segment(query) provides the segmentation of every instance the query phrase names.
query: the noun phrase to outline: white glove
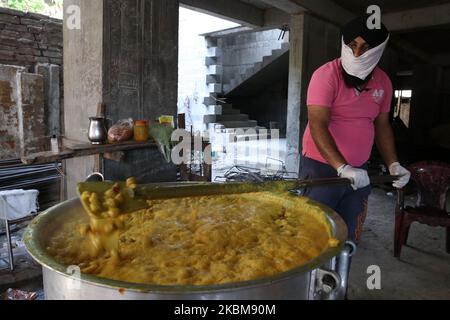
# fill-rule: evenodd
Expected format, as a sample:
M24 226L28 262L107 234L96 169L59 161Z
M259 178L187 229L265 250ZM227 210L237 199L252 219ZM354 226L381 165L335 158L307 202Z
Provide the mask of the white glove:
M408 184L410 180L411 174L408 170L401 166L399 162L395 162L389 166L389 171L391 175L396 176L400 176L399 180L394 181L393 186L398 189L402 189L403 188Z
M338 176L342 178L346 178L351 180L352 182L352 187L355 191L359 189L361 189L370 185L370 180L367 171L362 169L355 168L349 165L344 165L337 169L338 173Z

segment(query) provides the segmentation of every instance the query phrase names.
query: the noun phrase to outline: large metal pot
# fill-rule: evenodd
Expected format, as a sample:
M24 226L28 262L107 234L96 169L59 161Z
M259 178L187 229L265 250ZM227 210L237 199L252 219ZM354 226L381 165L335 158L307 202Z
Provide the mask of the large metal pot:
M244 299L273 300L285 300L342 299L346 289L347 263L350 249L345 246L347 235L346 225L340 217L329 209L325 210L335 238L339 240L341 245L335 248L331 248L307 264L287 272L271 277L245 282L213 286L159 286L129 283L101 278L86 274L81 274L76 266L66 266L59 263L46 252L45 241L50 232L62 224L69 215L78 213L83 215L83 208L78 198L60 204L46 211L33 221L26 232L24 238L27 249L33 258L43 266L44 287L46 299L50 300L73 299L128 299L151 300L178 299L192 300L209 299L239 300ZM333 263L337 260L341 267ZM339 270L341 274L329 269ZM335 258L341 255L341 260Z

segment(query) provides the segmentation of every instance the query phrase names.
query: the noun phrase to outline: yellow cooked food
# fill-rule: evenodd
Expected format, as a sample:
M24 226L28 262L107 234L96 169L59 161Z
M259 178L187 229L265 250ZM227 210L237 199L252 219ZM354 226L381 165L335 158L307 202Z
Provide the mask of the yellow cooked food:
M284 272L304 264L321 254L325 249L339 245L331 234L331 228L322 209L305 198L264 192L230 195L205 196L148 201L149 209L123 214L117 210L121 200L117 193L109 192L101 202L98 196L91 194L82 195L82 201L89 201L92 207L91 220L83 213L72 217L50 235L47 245L47 251L60 262L67 265L79 265L83 272L106 278L136 283L166 285L210 285L251 280Z

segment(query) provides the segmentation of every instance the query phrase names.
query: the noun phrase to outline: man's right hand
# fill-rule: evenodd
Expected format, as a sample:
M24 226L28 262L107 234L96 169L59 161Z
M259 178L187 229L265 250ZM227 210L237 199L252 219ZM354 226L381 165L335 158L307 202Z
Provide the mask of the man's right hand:
M353 183L352 182L352 186L355 191L359 189L361 189L370 185L370 180L367 171L362 169L355 168L349 165L343 165L337 169L338 175L339 177L344 178L350 179Z

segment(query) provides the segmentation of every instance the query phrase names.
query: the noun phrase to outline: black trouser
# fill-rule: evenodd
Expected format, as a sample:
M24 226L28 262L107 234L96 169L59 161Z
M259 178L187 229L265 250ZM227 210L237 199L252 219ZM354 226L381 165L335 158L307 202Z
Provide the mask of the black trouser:
M368 198L371 192L370 186L355 191L351 186L344 185L342 186L333 186L315 187L304 189L302 194L329 207L335 211L342 217L346 224L348 229L348 239L357 243L361 234L363 224L367 214L367 208ZM337 177L337 173L335 169L329 165L303 156L303 164L300 176L301 179L315 179ZM367 164L360 168L367 170Z

